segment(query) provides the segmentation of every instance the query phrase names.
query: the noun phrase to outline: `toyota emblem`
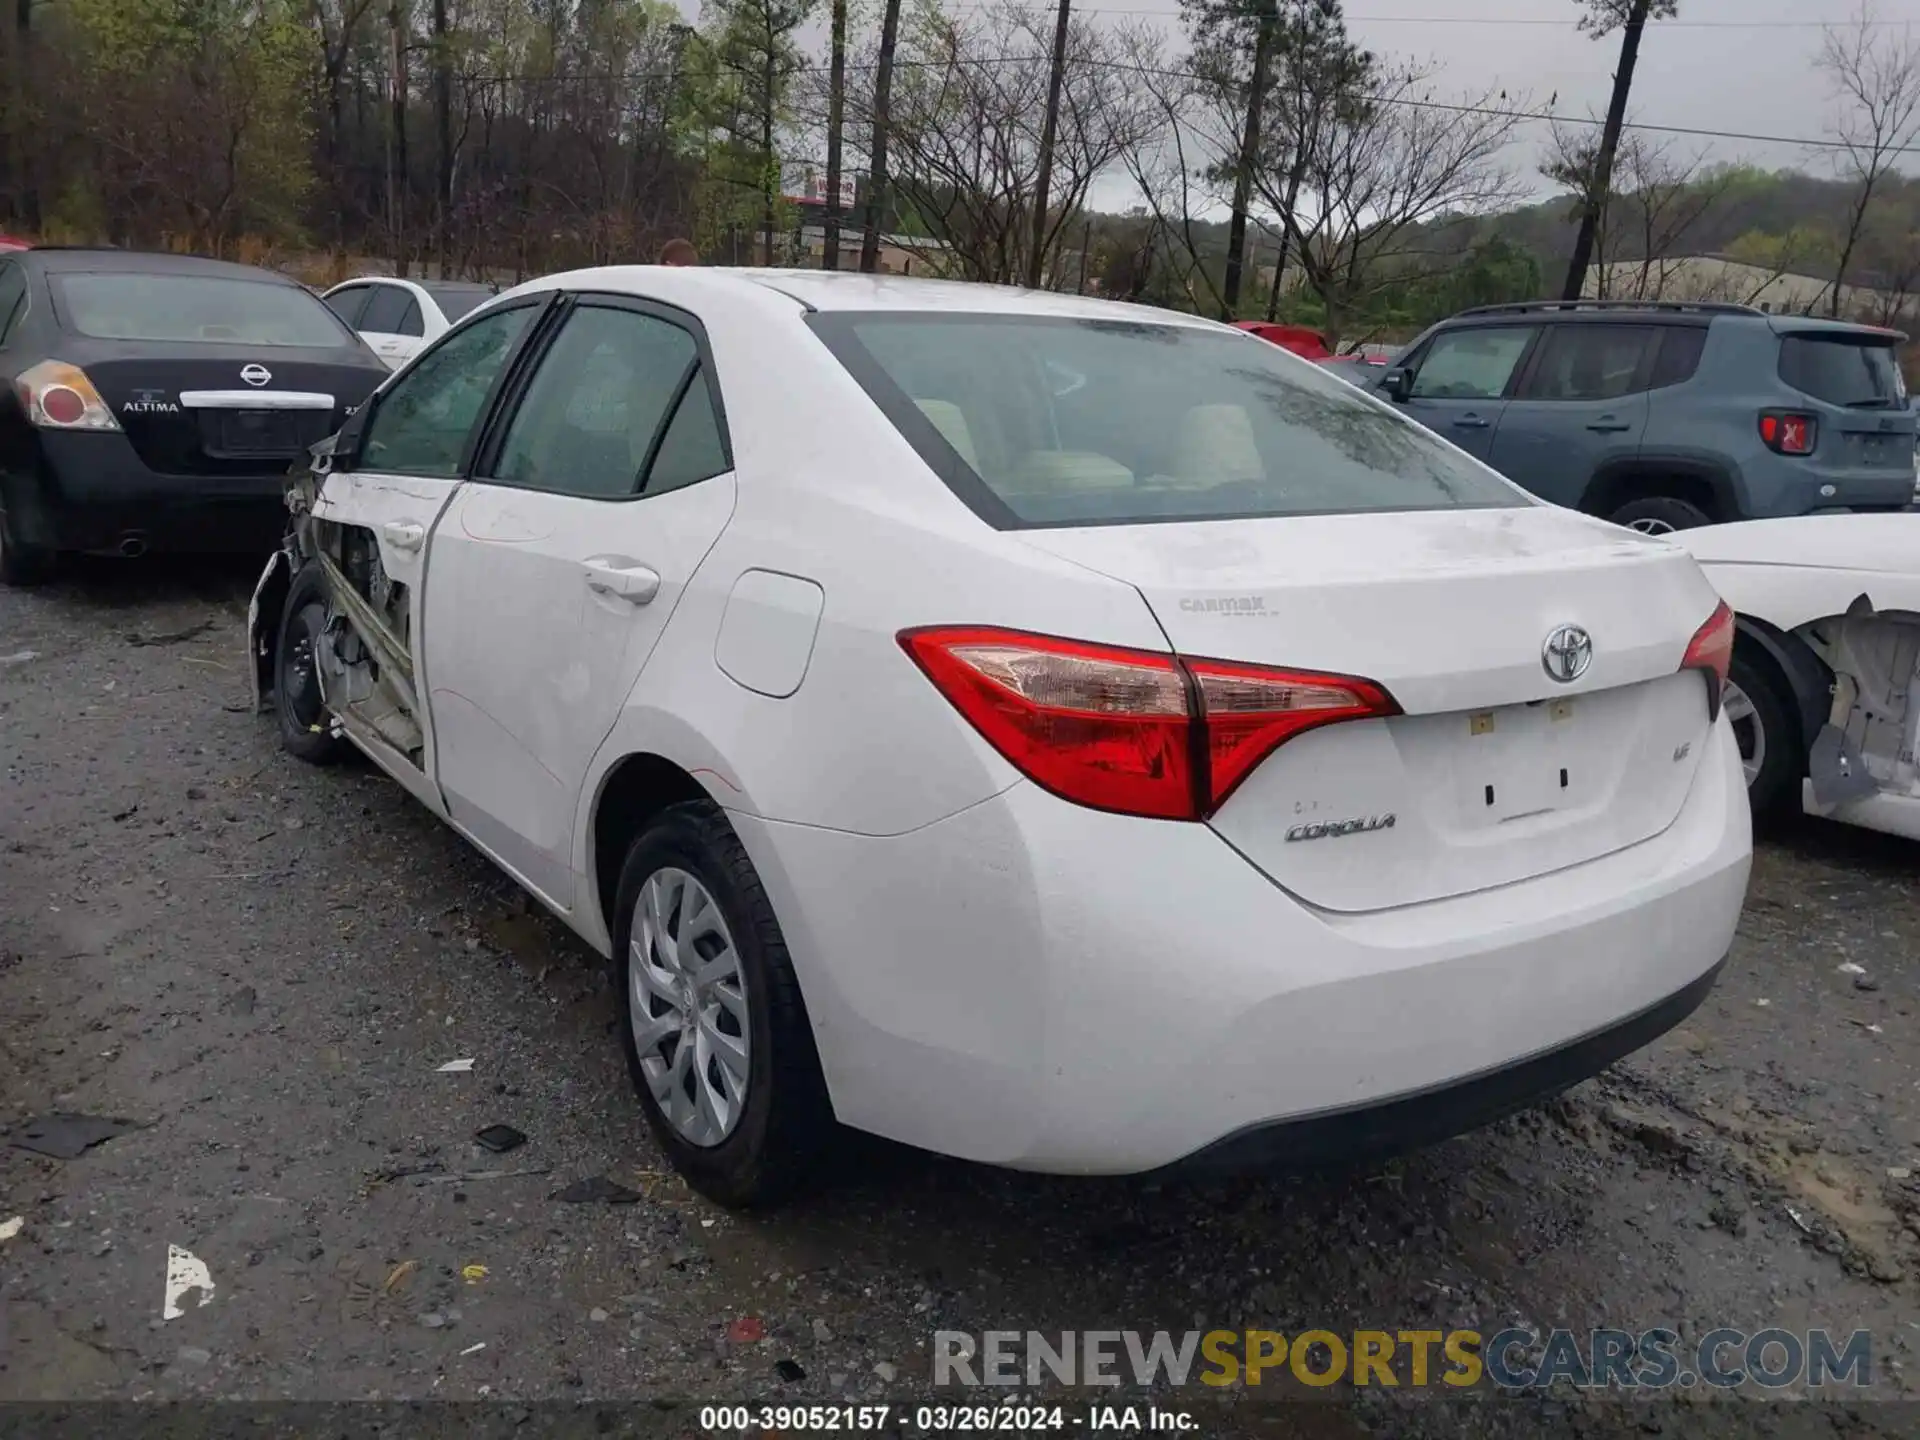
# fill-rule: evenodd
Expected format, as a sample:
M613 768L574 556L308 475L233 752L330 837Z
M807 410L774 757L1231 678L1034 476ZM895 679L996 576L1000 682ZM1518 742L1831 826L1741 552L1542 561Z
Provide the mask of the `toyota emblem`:
M259 387L264 386L272 380L271 372L265 367L257 363L250 363L240 370L240 378L250 386Z
M1587 631L1576 625L1563 625L1552 631L1545 640L1542 651L1543 667L1550 678L1559 683L1571 683L1579 679L1589 668L1593 652L1592 640Z

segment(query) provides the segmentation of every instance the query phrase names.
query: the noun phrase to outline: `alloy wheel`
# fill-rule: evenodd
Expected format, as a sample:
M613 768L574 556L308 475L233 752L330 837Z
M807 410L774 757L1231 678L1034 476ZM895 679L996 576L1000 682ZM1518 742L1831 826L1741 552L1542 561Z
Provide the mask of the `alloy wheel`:
M1728 680L1723 687L1722 704L1734 731L1746 783L1751 788L1763 768L1767 758L1767 739L1757 711L1752 701L1738 685Z
M1643 517L1630 522L1628 528L1643 534L1654 535L1663 535L1677 533L1677 527L1667 521L1652 517Z
M751 1072L751 1044L745 971L720 907L700 880L685 870L663 866L643 882L634 912L627 965L630 1017L635 1045L651 1096L670 1126L689 1143L702 1147L718 1146L734 1131L744 1110Z

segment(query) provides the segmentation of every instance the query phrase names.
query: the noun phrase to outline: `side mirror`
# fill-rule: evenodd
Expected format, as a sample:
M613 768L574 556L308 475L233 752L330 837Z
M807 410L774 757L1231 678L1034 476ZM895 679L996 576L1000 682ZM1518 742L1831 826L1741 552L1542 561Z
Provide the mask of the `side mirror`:
M1413 377L1403 368L1394 368L1388 370L1379 383L1382 393L1396 402L1403 402L1409 397Z

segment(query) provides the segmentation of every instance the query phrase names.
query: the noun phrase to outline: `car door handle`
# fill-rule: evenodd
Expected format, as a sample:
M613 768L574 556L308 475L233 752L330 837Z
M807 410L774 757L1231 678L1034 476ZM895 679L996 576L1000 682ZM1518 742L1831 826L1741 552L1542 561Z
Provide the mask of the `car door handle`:
M1610 416L1601 418L1587 425L1587 429L1594 432L1606 433L1627 431L1632 428L1629 422L1620 421Z
M1480 429L1488 428L1489 422L1485 419L1476 415L1469 414L1458 417L1452 423L1455 428Z
M405 551L417 551L424 543L426 532L422 525L411 522L389 522L382 526L382 534L386 541L397 549Z
M657 595L661 582L660 573L643 565L620 567L602 559L590 559L584 562L585 583L594 593L624 600L636 606L648 604Z

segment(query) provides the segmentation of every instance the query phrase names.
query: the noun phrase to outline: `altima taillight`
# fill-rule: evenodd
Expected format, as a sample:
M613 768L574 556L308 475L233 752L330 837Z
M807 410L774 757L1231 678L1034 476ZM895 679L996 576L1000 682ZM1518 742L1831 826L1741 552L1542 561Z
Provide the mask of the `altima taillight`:
M14 384L23 411L32 425L45 429L68 430L118 431L120 427L111 411L81 368L59 361L46 361L32 367L15 378Z
M1400 708L1381 686L1363 679L1104 646L1017 631L982 627L932 627L901 632L899 642L941 692L995 749L1037 784L1068 800L1101 810L1165 819L1202 820L1216 812L1239 784L1278 746L1309 729L1344 720L1396 715Z
M1734 614L1723 600L1690 640L1680 669L1700 671L1707 677L1710 721L1718 718L1723 690L1728 678L1735 641L1736 627Z

